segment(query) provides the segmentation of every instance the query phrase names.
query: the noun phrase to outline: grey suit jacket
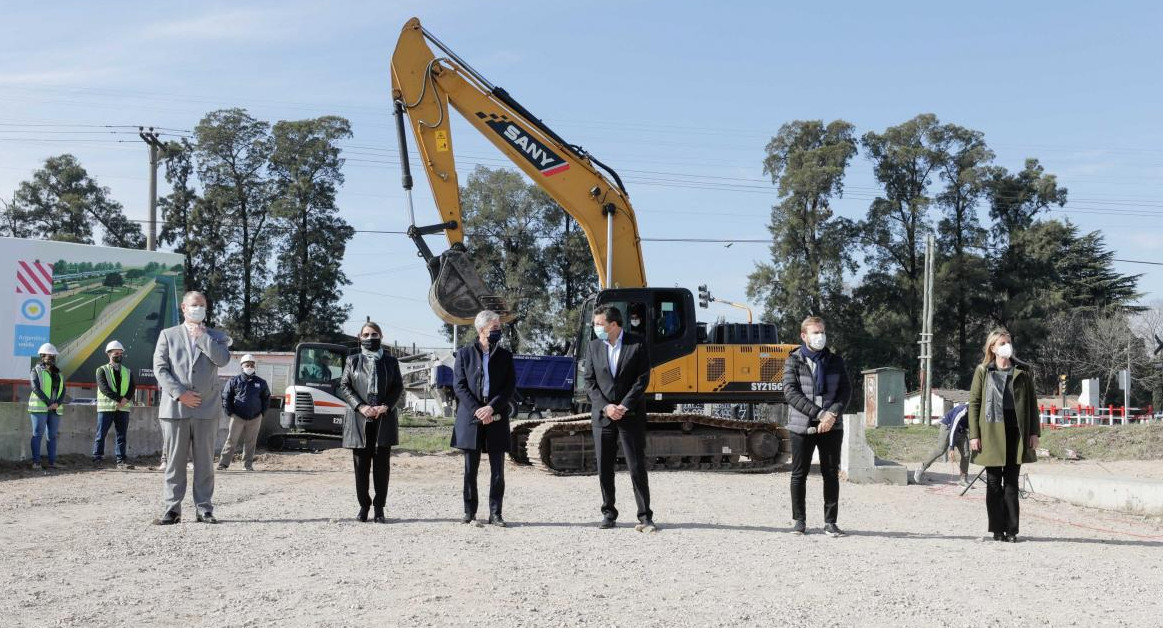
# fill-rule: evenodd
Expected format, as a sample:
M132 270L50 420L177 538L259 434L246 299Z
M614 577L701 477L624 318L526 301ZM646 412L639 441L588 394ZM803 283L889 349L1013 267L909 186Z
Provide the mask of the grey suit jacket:
M153 366L154 375L163 393L159 401L159 418L168 419L192 418L197 419L218 419L221 415L221 406L219 402L222 384L218 376L218 368L227 365L231 358L229 350L231 339L224 332L209 328L196 342L192 351L184 325L180 324L162 331L159 335L154 355ZM177 400L186 390L200 394L202 402L198 408L191 408L183 405Z

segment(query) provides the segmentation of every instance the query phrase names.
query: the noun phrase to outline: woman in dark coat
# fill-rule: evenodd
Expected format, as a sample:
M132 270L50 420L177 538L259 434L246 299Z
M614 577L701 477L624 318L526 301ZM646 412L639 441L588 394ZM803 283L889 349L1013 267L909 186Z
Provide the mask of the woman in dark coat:
M473 321L479 337L474 343L457 350L454 371L454 388L458 402L451 446L464 451L464 516L461 523L474 522L478 505L477 476L482 450L488 453L490 465L489 523L501 527L506 525L502 517L502 504L505 486L504 479L505 454L510 444L509 419L516 378L512 353L499 345L502 335L499 314L485 309Z
M374 505L374 522L385 523L384 510L389 479L390 448L398 443L398 418L396 405L403 391L403 384L398 362L395 358L382 352L382 330L377 323L368 322L361 329L359 336L361 351L347 358L340 382L339 393L348 405L344 417L342 446L352 450L357 498L360 506L357 519L367 522L369 508ZM369 473L374 486L374 500L369 494Z
M1019 477L1021 463L1037 461L1036 454L1040 433L1040 417L1032 373L1028 366L1014 359L1011 335L1003 329L990 332L984 348L983 362L975 369L970 392L969 423L970 450L977 452L974 462L986 467L987 481L986 500L989 530L995 541L1016 542L1019 529Z

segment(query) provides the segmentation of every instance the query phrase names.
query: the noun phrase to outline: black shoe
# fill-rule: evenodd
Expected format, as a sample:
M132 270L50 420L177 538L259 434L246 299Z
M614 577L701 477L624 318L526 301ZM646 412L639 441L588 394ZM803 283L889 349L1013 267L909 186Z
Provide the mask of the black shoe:
M475 515L467 513L465 513L459 523L465 524L469 524L473 522L475 518Z
M367 507L361 507L357 515L357 519L361 522L367 522L368 518L369 508Z
M1018 543L1019 541L1016 533L1005 533L1003 536L1002 541L1012 543Z
M506 523L503 519L501 515L497 514L498 515L491 515L489 519L489 524L499 527L507 527Z
M376 508L373 519L374 523L386 524L387 521L384 515L384 510L381 508Z
M796 520L793 525L791 532L793 535L797 535L801 536L806 533L806 522L803 520Z
M199 513L196 517L197 521L201 523L216 524L219 522L210 511L205 513Z
M92 460L92 465L94 468L98 468L102 466L103 462L103 460L99 458L96 458Z
M152 525L171 525L179 523L181 519L180 515L173 511L168 511L160 518L153 520Z
M215 467L217 471L224 471L228 469L229 468L225 465L220 464Z
M122 470L132 470L136 468L134 465L124 460L119 460L116 464L117 469Z
M599 529L611 529L615 528L616 524L616 519L612 518L604 517L599 525Z
M1002 542L1006 540L1004 534L1002 533L993 533L992 536L992 540L996 542Z
M651 519L646 519L646 520L635 525L635 531L646 533L653 533L657 531L657 527Z
M847 536L835 523L826 523L824 529L824 533L830 537L837 538Z

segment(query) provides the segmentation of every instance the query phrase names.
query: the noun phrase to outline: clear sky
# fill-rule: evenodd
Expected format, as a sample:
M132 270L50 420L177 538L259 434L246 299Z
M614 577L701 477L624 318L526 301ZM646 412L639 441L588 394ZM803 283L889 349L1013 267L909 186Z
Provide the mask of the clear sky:
M781 124L794 119L847 119L859 132L879 131L924 112L983 132L1000 165L1019 170L1026 157L1038 157L1069 191L1070 203L1055 216L1102 233L1118 258L1163 263L1163 4L1140 2L821 3L592 1L583 3L507 2L4 2L4 44L0 48L0 195L5 197L50 155L72 152L135 220L148 216L148 151L134 133L112 133L103 125L147 125L188 132L208 110L238 106L268 121L338 114L351 119L355 136L345 143L347 181L338 199L342 215L359 230L401 230L407 226L391 114L388 62L401 26L414 15L464 59L558 131L619 171L627 185L645 238L763 238L775 190L761 172L765 145ZM426 305L427 273L403 235L358 233L343 264L354 284L344 290L356 322L368 315L384 324L390 339L426 346L440 345L439 322ZM743 301L746 276L767 253L767 246L646 242L647 279L656 286L709 284L716 296ZM463 122L453 127L462 181L475 165L506 166L510 163ZM838 213L862 218L877 190L867 159L855 157ZM1119 272L1140 274L1146 302L1163 299L1163 266L1119 262ZM419 223L438 220L421 176L415 194ZM713 306L701 316L746 320L738 309Z

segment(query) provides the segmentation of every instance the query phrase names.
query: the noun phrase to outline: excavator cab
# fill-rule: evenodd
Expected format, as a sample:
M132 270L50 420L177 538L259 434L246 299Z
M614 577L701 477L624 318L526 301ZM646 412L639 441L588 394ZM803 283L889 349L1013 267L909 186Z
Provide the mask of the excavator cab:
M581 403L588 403L583 377L588 357L586 348L595 337L592 330L593 313L598 305L610 305L619 309L623 319L623 329L642 338L648 346L652 368L693 353L698 343L698 326L695 320L695 305L692 293L685 288L628 288L605 290L588 298L583 306L575 348L578 368L577 381L579 385L575 399Z

